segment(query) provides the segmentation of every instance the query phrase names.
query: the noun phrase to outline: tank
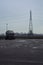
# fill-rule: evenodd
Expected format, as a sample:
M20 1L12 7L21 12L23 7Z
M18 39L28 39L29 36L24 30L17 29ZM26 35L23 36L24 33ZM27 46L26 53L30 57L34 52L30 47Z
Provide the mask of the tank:
M9 40L14 39L15 39L14 34L15 33L11 30L7 30L9 31L6 31L6 35L5 39L11 39Z

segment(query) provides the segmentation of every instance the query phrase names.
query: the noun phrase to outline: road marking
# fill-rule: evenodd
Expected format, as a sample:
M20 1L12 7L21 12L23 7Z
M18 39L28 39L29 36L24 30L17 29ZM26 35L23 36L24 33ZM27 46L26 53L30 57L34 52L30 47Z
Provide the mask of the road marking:
M26 42L26 40L17 40L19 41L15 41L18 42Z
M39 47L34 47L32 48L37 49Z

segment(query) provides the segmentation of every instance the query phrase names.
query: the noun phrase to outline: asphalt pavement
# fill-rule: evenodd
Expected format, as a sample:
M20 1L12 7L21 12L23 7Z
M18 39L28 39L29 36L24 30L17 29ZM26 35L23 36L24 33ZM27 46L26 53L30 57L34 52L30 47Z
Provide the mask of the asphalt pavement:
M28 64L28 63L32 63L32 64L34 63L35 64L37 65L37 63L40 65L40 64L43 64L43 39L15 39L15 40L0 40L0 63L6 63L6 62L9 63L9 62L11 63L11 62L13 63L13 62L16 63L16 65L19 65L19 63L25 63L26 64L27 63ZM23 64L23 65L25 65ZM17 64L18 63L18 64ZM21 64L20 64L21 65Z

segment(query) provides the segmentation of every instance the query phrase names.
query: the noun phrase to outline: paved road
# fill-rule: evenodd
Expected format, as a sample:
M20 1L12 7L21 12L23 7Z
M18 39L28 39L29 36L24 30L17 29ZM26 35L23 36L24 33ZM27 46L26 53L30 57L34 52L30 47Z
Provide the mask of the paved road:
M1 61L5 62L9 61L10 63L11 61L14 62L12 61L17 62L25 62L29 63L27 62L34 63L43 63L43 39L26 39L28 40L24 39L26 40L17 39L15 40L0 40L0 62L3 62Z

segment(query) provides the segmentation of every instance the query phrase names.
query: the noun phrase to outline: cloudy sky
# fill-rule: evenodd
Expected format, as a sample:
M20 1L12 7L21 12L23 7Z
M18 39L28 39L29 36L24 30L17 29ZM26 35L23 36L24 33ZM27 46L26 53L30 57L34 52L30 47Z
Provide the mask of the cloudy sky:
M0 0L0 33L5 33L6 29L6 24L8 24L8 29L13 30L15 32L21 32L28 33L29 31L29 21L30 9L32 12L32 18L33 28L33 32L36 33L43 33L43 0Z

